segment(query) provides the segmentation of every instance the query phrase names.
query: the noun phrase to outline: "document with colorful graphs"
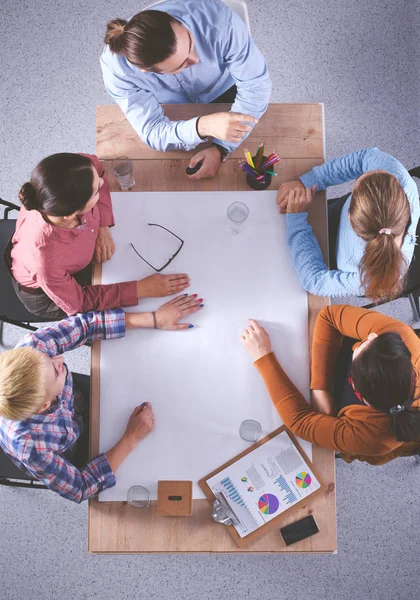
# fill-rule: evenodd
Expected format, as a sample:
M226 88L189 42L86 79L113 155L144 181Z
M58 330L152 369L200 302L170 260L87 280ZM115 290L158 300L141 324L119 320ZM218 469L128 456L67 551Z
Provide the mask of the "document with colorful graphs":
M298 449L287 431L284 430L277 435L247 454L206 481L207 484L215 495L221 492L235 515L238 523L233 525L241 538L246 536L304 499L319 489L321 485L313 472L304 456Z

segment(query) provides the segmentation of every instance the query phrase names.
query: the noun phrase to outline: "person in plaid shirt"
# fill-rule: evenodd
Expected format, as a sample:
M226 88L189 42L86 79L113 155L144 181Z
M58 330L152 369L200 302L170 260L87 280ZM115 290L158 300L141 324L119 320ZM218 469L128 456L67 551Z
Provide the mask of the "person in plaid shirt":
M126 329L148 327L171 330L181 330L191 328L191 324L178 322L183 318L203 308L202 298L187 294L177 297L161 306L156 312L142 313L125 313L121 308L72 316L50 326L44 327L24 337L15 348L0 355L0 445L3 450L18 467L64 497L77 503L115 485L115 472L126 457L154 428L154 418L151 405L147 402L135 408L129 419L125 433L113 448L91 460L79 468L71 461L83 428L83 422L75 400L73 377L64 362L63 353L83 345L89 341L124 337Z

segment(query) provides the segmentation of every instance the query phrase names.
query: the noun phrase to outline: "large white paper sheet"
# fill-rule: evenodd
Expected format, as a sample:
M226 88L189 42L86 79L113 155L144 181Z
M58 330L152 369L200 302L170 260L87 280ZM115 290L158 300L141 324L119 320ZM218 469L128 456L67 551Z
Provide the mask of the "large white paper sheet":
M130 243L151 263L160 268L174 252L179 242L169 234L146 224L156 223L170 229L186 243L164 273L189 273L193 285L187 290L204 297L205 309L189 318L195 328L180 332L145 330L128 331L124 339L106 341L101 343L100 414L100 450L105 451L114 445L122 435L133 408L144 401L151 401L156 418L156 428L126 459L116 474L117 486L100 493L99 501L126 500L128 488L136 483L148 487L152 499L157 497L157 480L192 480L194 498L205 497L195 482L249 446L239 436L239 427L244 418L260 421L264 432L270 432L282 424L261 378L239 339L249 317L259 320L270 332L273 348L283 367L307 400L309 396L308 322L306 293L302 289L295 274L287 246L285 217L278 214L275 191L260 192L177 192L113 193L112 197L116 224L112 232L117 247L112 260L103 265L103 284L138 279L154 273L134 252ZM237 235L227 227L226 209L234 201L244 201L250 210L245 228ZM127 311L156 310L166 299L144 299ZM311 459L311 444L302 443L304 450Z

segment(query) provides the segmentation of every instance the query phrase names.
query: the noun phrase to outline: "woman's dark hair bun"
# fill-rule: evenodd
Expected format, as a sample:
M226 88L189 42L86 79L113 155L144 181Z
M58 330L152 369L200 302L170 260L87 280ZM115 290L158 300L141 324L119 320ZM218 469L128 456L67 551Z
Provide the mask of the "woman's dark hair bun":
M26 182L21 188L18 195L19 198L24 207L29 211L38 209L38 201L36 191L32 184L30 182Z

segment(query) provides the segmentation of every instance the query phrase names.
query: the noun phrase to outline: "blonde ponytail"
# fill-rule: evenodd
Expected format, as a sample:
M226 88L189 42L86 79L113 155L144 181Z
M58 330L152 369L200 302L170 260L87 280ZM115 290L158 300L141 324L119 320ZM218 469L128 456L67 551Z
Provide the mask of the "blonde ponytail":
M393 175L383 172L373 172L365 175L354 186L349 212L350 222L356 234L366 242L365 250L359 266L361 282L366 296L371 298L375 301L395 298L401 291L404 285L404 279L408 266L407 262L399 246L396 242L396 238L405 235L410 218L410 208L408 200L402 187L398 181Z

